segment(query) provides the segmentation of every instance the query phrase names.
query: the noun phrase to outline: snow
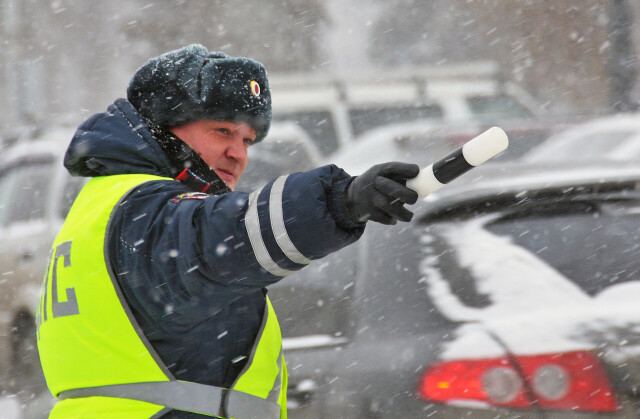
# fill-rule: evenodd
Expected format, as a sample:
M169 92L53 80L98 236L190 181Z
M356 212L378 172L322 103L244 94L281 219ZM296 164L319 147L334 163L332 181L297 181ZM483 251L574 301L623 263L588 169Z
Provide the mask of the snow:
M441 356L445 359L496 357L503 356L505 351L501 344L507 345L510 351L517 354L539 354L600 348L609 361L621 363L629 357L640 353L640 307L636 304L640 297L640 280L612 286L594 297L589 296L567 278L549 266L535 254L511 242L509 238L494 235L482 228L489 216L467 222L445 227L442 237L456 249L460 265L469 270L475 279L478 292L489 296L491 304L484 308L468 307L452 291L447 280L436 267L436 256L425 256L420 268L429 293L436 306L448 319L465 323L457 329L455 338L447 344ZM422 243L427 246L432 242L432 237L426 232ZM491 336L498 336L502 343L497 341Z
M18 397L9 395L0 397L0 417L3 419L46 419L56 400L47 392L46 392L41 395L26 402L21 401Z
M21 415L20 414L20 404L15 397L5 397L0 399L0 412L2 412L2 417L6 419L20 419Z

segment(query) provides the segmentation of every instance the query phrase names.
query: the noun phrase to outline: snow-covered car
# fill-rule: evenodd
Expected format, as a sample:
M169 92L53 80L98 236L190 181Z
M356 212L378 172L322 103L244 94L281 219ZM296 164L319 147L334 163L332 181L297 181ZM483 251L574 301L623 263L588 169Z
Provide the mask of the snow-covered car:
M505 418L602 419L638 418L640 406L640 165L615 164L577 166L503 164L477 167L418 204L413 222L390 227L370 224L359 242L282 281L269 292L281 320L289 375L289 417L294 418Z
M640 159L640 114L619 114L613 116L598 118L561 131L551 136L542 144L523 156L523 162L565 161L572 160L597 161L603 159L607 159L619 161Z

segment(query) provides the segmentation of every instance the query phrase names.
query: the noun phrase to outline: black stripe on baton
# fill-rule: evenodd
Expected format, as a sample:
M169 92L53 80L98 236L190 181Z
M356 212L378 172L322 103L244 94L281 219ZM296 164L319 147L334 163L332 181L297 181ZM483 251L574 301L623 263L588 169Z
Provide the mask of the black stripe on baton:
M436 179L443 184L445 184L456 178L474 167L466 161L463 155L462 146L448 155L433 164L433 173Z

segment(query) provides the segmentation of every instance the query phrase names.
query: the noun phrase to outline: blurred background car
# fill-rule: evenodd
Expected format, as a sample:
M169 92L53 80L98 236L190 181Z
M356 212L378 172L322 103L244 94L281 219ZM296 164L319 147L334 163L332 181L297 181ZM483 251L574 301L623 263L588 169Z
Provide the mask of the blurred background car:
M327 164L332 163L344 169L352 175L360 174L373 165L389 161L401 161L418 164L424 166L436 158L444 156L462 145L476 133L477 127L458 127L454 129L446 129L433 122L422 121L392 124L375 129L366 133L337 153L324 160Z
M236 190L250 192L281 175L303 171L317 167L321 159L321 153L307 133L296 124L289 122L277 122L272 125L268 135L268 139L257 146L248 148L249 163L238 184Z
M573 160L597 161L602 159L621 160L633 160L637 161L640 157L640 114L630 113L604 117L594 119L561 131L548 138L544 143L525 154L523 158L523 162L535 162Z
M637 418L640 412L640 280L640 215L640 166L613 164L603 167L503 164L478 167L419 204L413 222L391 228L370 224L359 242L293 275L272 287L269 294L281 320L289 374L290 418L338 417L343 418L465 418Z
M333 163L343 168L353 175L361 173L372 165L390 161L403 161L417 164L423 168L451 152L492 126L476 123L444 125L435 121L417 120L412 122L390 124L371 130L359 137L339 151L323 159L323 163ZM545 141L552 130L556 129L561 123L543 124L535 119L525 121L505 121L499 124L510 138L510 147L491 161L505 161L518 159ZM562 126L569 123L563 121Z
M20 138L12 148L4 150L0 167L0 263L1 271L0 281L0 372L3 376L3 387L28 399L33 394L40 394L45 388L36 348L35 319L38 297L52 241L61 226L73 199L85 181L80 178L70 178L62 165L63 152L74 131L70 129L58 129L36 139Z

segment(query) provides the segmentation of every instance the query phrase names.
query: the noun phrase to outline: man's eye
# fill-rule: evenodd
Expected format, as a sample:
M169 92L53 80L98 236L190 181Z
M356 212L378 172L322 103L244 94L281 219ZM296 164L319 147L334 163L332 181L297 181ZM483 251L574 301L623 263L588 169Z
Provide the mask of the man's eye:
M218 131L226 135L227 135L231 132L228 129L224 128L219 128Z
M254 141L253 139L249 138L245 138L244 140L245 144L250 145L252 145Z

